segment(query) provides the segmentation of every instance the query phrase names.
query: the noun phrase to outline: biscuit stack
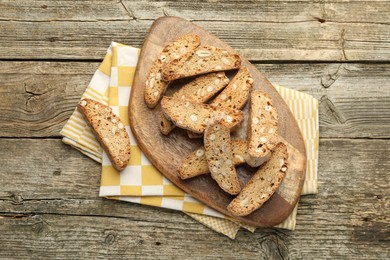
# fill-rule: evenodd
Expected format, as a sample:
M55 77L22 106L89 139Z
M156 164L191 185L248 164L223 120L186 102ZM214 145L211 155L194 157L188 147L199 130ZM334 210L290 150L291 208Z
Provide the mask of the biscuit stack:
M245 66L241 66L241 59L239 55L213 46L202 46L200 37L196 35L185 35L166 45L152 66L145 82L144 96L146 105L152 109L161 104L160 128L162 135L168 135L176 127L188 130L188 138L204 138L204 147L199 148L187 156L178 170L178 176L183 180L209 173L223 191L235 196L227 207L228 211L237 216L246 216L262 206L273 194L279 186L287 172L287 149L285 143L278 143L278 114L269 95L260 91L251 89L254 81L250 72ZM231 134L243 121L245 117L241 110L250 99L250 105L248 135L248 140L231 140ZM245 163L259 168L245 187L241 187L235 167ZM181 78L192 78L190 82L184 85L170 97L163 95L173 81ZM238 71L230 82L224 73L229 70Z

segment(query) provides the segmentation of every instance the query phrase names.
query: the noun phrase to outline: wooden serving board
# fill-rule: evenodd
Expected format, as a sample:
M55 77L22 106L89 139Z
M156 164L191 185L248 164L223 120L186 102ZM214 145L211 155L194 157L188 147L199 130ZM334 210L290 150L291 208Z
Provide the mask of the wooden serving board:
M183 159L196 149L203 144L203 140L190 140L185 130L175 128L167 137L161 134L159 128L159 118L160 108L150 109L144 103L144 87L147 75L153 63L165 45L176 38L186 34L196 34L201 37L202 45L211 45L235 52L231 47L204 29L186 20L175 17L163 17L156 20L152 25L145 39L141 52L132 89L129 107L129 118L132 131L141 149L156 168L160 171L171 181L187 193L223 214L232 216L225 208L234 197L221 190L209 174L182 181L177 175L177 171ZM280 139L288 143L289 155L289 170L279 189L262 207L246 217L234 217L237 219L248 224L260 227L269 227L280 223L287 218L296 205L302 190L306 167L306 154L303 139L293 115L281 97L268 80L251 64L247 60L243 59L242 65L247 66L254 79L253 88L269 93L272 97L279 114L279 133ZM253 174L255 169L245 167L237 167L237 171L242 187L243 187ZM246 138L247 123L245 121L240 128L232 134L232 138ZM249 110L249 103L243 110L246 116ZM230 76L234 75L234 70Z

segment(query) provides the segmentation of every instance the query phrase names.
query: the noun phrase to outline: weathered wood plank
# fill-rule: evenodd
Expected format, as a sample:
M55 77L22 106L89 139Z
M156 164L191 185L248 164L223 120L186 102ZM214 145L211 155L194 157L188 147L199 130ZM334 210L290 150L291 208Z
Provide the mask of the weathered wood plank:
M390 97L389 86L390 64L347 64L260 64L256 65L273 83L288 86L312 95L321 100L320 109L320 131L322 137L377 138L390 138ZM69 62L0 62L0 136L7 137L39 137L58 136L61 129L73 111L81 95L99 63Z
M136 1L121 2L86 1L37 1L30 5L21 4L23 1L6 1L1 3L3 12L0 16L0 58L7 59L100 59L111 40L140 47L147 31L153 20L163 15L177 15L187 19L194 20L200 25L211 31L251 60L329 60L333 61L350 60L354 61L361 60L390 61L390 43L389 25L387 15L390 9L390 2L371 2L367 1L351 3L337 1L312 3L299 1L293 1L284 3L263 1L256 2L214 1L200 4L192 1L166 1L162 2Z
M188 19L193 20L243 21L260 22L287 22L318 21L323 23L329 21L341 22L384 23L388 23L386 11L390 6L390 1L375 2L369 1L317 1L268 1L264 0L250 1L207 1L203 2L189 1L166 1L153 2L147 1L123 1L128 9L130 9L136 18L141 19L152 19L162 13L177 16L184 16Z
M0 5L3 11L0 15L0 20L31 21L92 21L133 20L153 20L157 17L166 15L181 16L190 20L199 21L203 20L230 21L275 22L293 22L312 21L327 22L331 21L338 22L381 23L388 24L387 12L390 2L381 0L373 1L362 0L356 1L331 0L314 2L310 0L270 1L265 0L249 1L234 1L224 0L199 2L186 0L154 1L141 0L135 1L124 0L120 1L85 0L59 1L39 0L27 4L22 0L3 0Z
M0 244L5 245L0 252L0 258L18 256L18 258L55 256L59 258L85 257L136 256L143 256L168 258L171 254L179 258L190 255L194 257L211 256L249 259L262 257L289 257L293 259L321 258L349 258L384 259L390 257L390 250L388 246L390 221L388 214L390 192L387 187L390 180L388 174L390 150L390 140L363 140L329 139L320 141L319 180L319 194L302 197L298 213L297 230L292 231L265 229L256 231L254 235L245 231L240 232L235 242L213 232L180 213L167 210L106 200L97 198L100 166L73 149L63 144L58 139L0 139L0 173L2 185L0 189Z
M278 242L276 232L268 230L254 236L243 245L211 231L207 228L193 221L189 223L180 223L170 222L166 219L151 222L139 220L135 221L125 218L108 218L77 216L40 215L22 216L14 218L2 215L0 230L1 231L0 242L3 246L0 254L0 258L35 259L49 258L62 259L95 259L99 258L120 259L201 259L207 257L212 258L237 259L241 258L248 259L263 259L267 258L280 259L276 244ZM270 246L274 243L273 250L269 252ZM188 217L181 217L181 219L188 219Z
M386 61L390 60L389 34L388 25L372 24L351 24L307 22L301 23L265 23L260 26L255 23L245 22L201 22L196 23L218 36L250 60L295 60L338 61L347 60L354 61L363 60ZM0 21L0 47L0 58L5 59L100 59L112 40L140 48L146 33L152 22L143 20L139 21L130 21L65 22L61 21L33 23L29 22Z

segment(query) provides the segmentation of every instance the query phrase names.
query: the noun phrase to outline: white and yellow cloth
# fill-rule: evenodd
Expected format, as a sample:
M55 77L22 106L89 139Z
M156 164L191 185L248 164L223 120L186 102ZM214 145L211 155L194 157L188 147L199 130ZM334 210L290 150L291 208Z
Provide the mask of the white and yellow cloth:
M139 54L139 49L113 42L109 48L103 61L94 75L82 98L91 98L111 106L114 113L118 115L126 127L131 139L131 159L129 164L120 174L113 168L107 156L98 143L80 113L76 109L60 133L64 136L63 141L95 160L102 163L101 185L99 195L103 197L183 211L193 218L216 231L224 234L233 239L241 226L253 232L255 228L231 219L201 203L178 188L162 175L149 161L139 148L129 126L128 111L128 105L131 89ZM279 86L275 86L290 108L295 117L302 132L305 141L308 159L306 177L302 194L312 194L317 193L317 166L319 133L318 126L318 101L309 95ZM294 230L297 208L296 206L290 216L277 227Z

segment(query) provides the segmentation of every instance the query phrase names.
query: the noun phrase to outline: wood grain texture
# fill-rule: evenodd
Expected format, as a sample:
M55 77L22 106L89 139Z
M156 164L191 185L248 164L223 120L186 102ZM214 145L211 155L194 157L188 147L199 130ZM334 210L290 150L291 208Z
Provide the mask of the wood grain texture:
M390 116L390 76L390 64L359 64L355 63L341 64L333 63L327 64L321 63L319 64L256 64L256 68L263 72L272 83L287 86L312 95L320 101L320 129L321 137L376 138L389 138ZM76 106L78 101L99 64L82 62L3 62L0 65L0 136L7 137L58 137L59 133Z
M298 151L304 159L299 161L300 165L295 164L295 171L286 173L284 181L290 183L280 187L293 187L297 190L292 192L282 191L275 193L262 207L245 217L234 216L231 212L227 211L227 205L232 201L233 197L219 188L216 182L209 176L200 176L183 181L179 177L177 172L182 162L188 155L199 147L199 140L189 139L186 133L182 131L174 131L167 136L161 134L159 126L160 110L147 108L144 97L144 88L148 73L163 48L170 42L186 34L197 34L201 39L201 45L212 45L234 53L232 48L204 29L183 19L175 17L164 17L155 21L149 30L140 53L139 62L136 70L129 103L129 119L132 132L137 140L137 144L156 168L168 179L187 193L214 209L224 214L235 218L245 223L261 227L271 227L280 223L287 218L295 207L302 189L306 168L306 150L300 130L289 108L268 80L251 64L247 60L242 59L241 65L247 67L253 79L252 89L258 89L268 94L273 99L273 106L278 110L278 135L282 137ZM250 180L251 172L242 167L237 169L237 174L242 187ZM243 122L232 135L238 139L247 139L248 122ZM249 113L249 103L242 110L247 116ZM287 164L292 163L291 158ZM291 154L290 158L295 156Z
M3 0L0 6L6 11L0 14L1 20L42 22L43 21L89 21L136 20L153 20L157 17L164 15L181 16L193 21L205 20L214 21L237 21L266 22L291 22L316 21L324 23L330 21L337 22L388 23L387 9L389 8L389 1L377 0L368 1L364 0L347 1L337 0L319 1L315 2L308 0L292 0L284 1L280 0L272 1L262 0L252 1L224 0L199 2L186 0L151 1L143 0L124 0L120 1L88 0L57 1L43 0L35 1L27 4L22 0Z
M384 259L390 257L389 240L390 219L388 215L389 201L388 176L390 149L390 140L370 140L324 139L320 140L319 163L319 194L301 197L297 220L297 229L293 231L268 229L259 229L253 234L247 231L240 231L235 241L214 232L186 216L181 212L97 198L101 166L56 139L0 139L0 173L2 185L0 195L0 244L4 246L0 252L0 258L27 258L52 257L63 258L132 257L169 258L173 256L184 258L190 255L197 259L206 256L212 257L257 259L261 258L288 259L319 259L328 258L357 259Z
M21 0L16 1L2 1L0 19L0 57L4 59L100 59L112 40L140 47L146 32L153 20L165 15L176 15L191 20L215 34L250 60L281 60L350 61L366 60L373 61L390 61L388 12L390 8L390 1L358 1L353 3L341 1L321 1L313 3L309 1L289 1L283 4L279 1L252 1L248 2L234 1L211 1L202 3L187 1L161 1L157 2L143 1L66 1L37 1L27 5Z

